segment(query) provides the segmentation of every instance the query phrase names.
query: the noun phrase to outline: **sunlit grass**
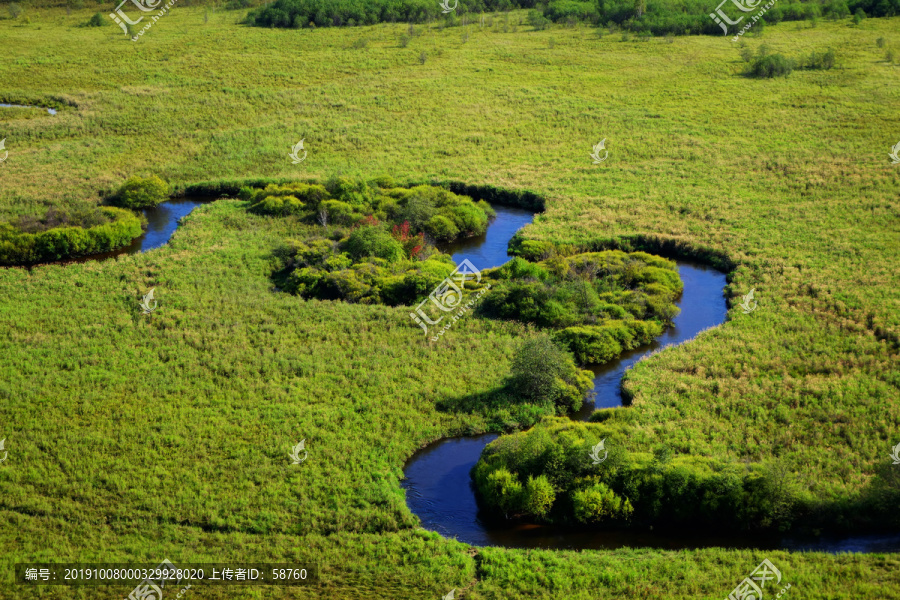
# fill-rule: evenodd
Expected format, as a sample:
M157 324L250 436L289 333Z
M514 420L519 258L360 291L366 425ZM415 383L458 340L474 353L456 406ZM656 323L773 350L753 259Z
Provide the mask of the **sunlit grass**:
M900 320L897 231L900 172L886 154L900 138L900 68L886 63L877 37L896 47L898 18L768 27L762 42L791 57L834 47L840 67L772 80L747 80L737 49L726 38L694 37L625 42L585 27L503 33L473 24L464 43L461 28L426 28L401 48L406 25L303 31L239 27L240 13L177 7L134 44L115 27L81 28L96 8L79 11L31 9L29 24L1 19L0 101L71 103L53 117L0 110L0 136L10 154L0 167L0 219L43 214L49 206L96 202L132 174L157 173L175 185L227 177L324 177L336 172L420 182L433 178L533 190L548 198L548 209L525 231L528 238L595 247L636 235L655 236L723 254L735 265L727 295L735 300L755 286L759 308L747 316L735 307L724 326L640 363L625 382L639 418L635 449L664 441L680 452L754 461L776 457L792 462L824 500L856 495L900 438L896 338ZM417 530L399 484L404 460L428 441L487 428L478 415L439 412L435 404L501 386L521 327L468 318L430 348L405 310L304 300L271 291L276 252L292 234L290 220L249 215L243 202L228 200L197 209L166 248L110 262L0 270L0 418L10 457L0 468L0 502L5 566L24 560L262 560L316 559L323 564L324 586L317 591L238 590L239 597L439 598L455 586L463 598L723 597L768 555L795 585L787 597L900 598L896 555L840 556L711 550L676 553L639 550L573 553L470 548ZM0 598L95 598L95 588L33 591L6 585ZM160 304L151 319L140 314L137 302L153 286ZM291 469L288 449L305 437L311 458ZM587 155L605 137L611 158L596 167ZM310 155L300 166L286 156L301 137ZM224 598L235 590L216 587L195 597Z

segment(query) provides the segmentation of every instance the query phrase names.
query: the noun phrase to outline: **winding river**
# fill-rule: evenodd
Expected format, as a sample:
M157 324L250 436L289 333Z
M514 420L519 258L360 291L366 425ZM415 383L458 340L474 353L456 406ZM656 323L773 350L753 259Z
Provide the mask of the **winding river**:
M170 199L153 208L144 209L143 213L147 220L147 227L144 233L135 239L128 245L109 252L96 254L60 261L64 263L81 263L96 260L104 260L127 254L135 254L145 252L165 245L175 232L179 224L180 219L188 215L197 207L210 201L187 198Z
M713 547L807 550L831 552L900 552L900 534L810 538L772 536L687 534L665 534L641 531L587 531L524 523L493 522L480 512L476 501L470 473L486 445L498 437L495 433L476 436L442 439L415 453L405 467L403 484L410 510L420 518L424 527L472 545L561 549L594 549L624 547L686 548ZM725 322L727 310L723 292L726 281L725 274L700 264L678 261L679 272L685 286L678 303L682 311L671 326L652 344L626 353L607 364L588 366L595 374L592 398L574 417L585 421L595 409L621 405L621 380L626 370L643 357L660 348L689 340L702 331ZM507 246L515 232L532 221L534 214L526 210L494 205L497 215L485 235L460 241L440 249L452 253L455 263L468 258L478 269L499 266L508 261ZM82 257L65 263L107 259L120 255L144 252L165 245L177 229L180 219L208 200L175 199L143 212L149 222L146 232L127 246L112 252Z
M592 549L626 547L687 548L712 547L811 550L830 552L900 552L900 535L879 535L809 539L739 534L716 535L702 534L665 534L641 531L586 531L534 524L490 521L478 508L470 473L486 445L498 437L495 433L477 436L442 439L415 453L405 467L403 484L410 510L419 517L425 528L476 546L566 549ZM588 366L594 373L593 398L574 417L585 421L595 409L621 406L621 381L625 371L643 357L665 346L679 344L692 338L702 331L726 321L727 309L723 291L726 284L726 274L700 264L678 261L679 272L684 284L684 291L678 303L681 309L672 326L650 345L626 353L607 364ZM484 236L463 241L441 249L452 253L455 263L467 258L479 269L502 265L509 260L507 245L514 232L531 221L533 212L496 206L497 216Z

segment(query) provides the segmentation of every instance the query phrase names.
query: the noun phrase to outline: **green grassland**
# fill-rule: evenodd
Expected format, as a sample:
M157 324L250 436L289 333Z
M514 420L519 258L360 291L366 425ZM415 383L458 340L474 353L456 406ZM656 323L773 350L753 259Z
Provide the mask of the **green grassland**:
M80 27L97 10L27 9L24 18L1 20L0 101L60 107L55 117L0 109L0 134L10 155L0 167L0 221L44 215L49 208L91 208L133 174L158 174L176 187L228 177L311 178L389 175L401 183L448 180L534 191L547 199L547 208L523 234L528 239L597 250L615 247L706 257L730 268L730 300L756 287L757 311L744 315L734 303L726 324L640 362L624 382L635 419L634 451L649 451L662 442L681 454L754 462L777 458L792 466L810 494L824 502L850 502L866 489L900 438L898 167L886 155L900 137L900 67L884 60L886 48L900 49L899 18L781 24L746 42L794 57L834 47L839 66L770 80L746 79L737 47L724 37L688 37L627 41L583 27L529 31L523 11L495 17L493 27L424 27L403 47L406 24L296 31L242 27L243 11L213 12L178 5L135 44L114 26ZM101 263L0 269L0 422L9 457L0 467L0 569L25 560L102 562L314 561L321 567L321 584L312 588L197 588L195 598L438 598L457 587L457 598L723 598L766 556L793 586L785 598L900 598L900 557L712 549L678 552L641 549L575 552L474 548L419 529L399 483L404 462L417 448L444 436L479 432L499 425L478 413L437 409L500 388L525 326L470 317L430 345L403 308L304 299L274 291L271 276L296 229L293 219L253 214L244 200L224 199L195 210L164 249ZM123 598L130 589L0 586L1 598ZM141 314L137 301L153 286L160 306L151 318ZM305 438L310 459L292 467L287 451ZM604 137L611 157L593 166L588 153ZM309 155L299 166L286 156L302 137Z

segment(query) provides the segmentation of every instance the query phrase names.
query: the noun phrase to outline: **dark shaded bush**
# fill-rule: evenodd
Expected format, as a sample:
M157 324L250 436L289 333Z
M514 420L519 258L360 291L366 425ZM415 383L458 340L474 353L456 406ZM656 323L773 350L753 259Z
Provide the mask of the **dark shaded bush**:
M566 413L576 410L583 404L585 394L592 384L591 372L579 370L576 366L572 354L557 346L547 334L538 334L522 342L516 351L512 364L510 381L509 385L512 391L530 403L556 406Z
M91 27L99 27L104 26L107 22L106 18L101 12L97 12L86 22L86 26Z
M829 49L825 52L813 52L803 61L802 65L804 69L815 70L827 70L835 67L836 57L834 50Z
M573 0L554 0L547 4L544 14L545 17L554 22L562 22L572 19L585 22L596 23L600 18L601 13L597 2Z
M785 76L791 73L796 65L794 61L780 54L768 54L763 56L758 57L751 62L748 73L751 77L760 78L772 78L780 76Z

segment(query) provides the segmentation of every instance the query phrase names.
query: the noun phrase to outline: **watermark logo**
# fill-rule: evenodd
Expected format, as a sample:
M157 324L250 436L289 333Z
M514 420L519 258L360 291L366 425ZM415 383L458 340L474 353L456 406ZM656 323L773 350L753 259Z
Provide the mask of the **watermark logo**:
M757 13L751 16L749 20L740 31L735 34L731 41L736 42L763 17L766 12L774 6L777 0L769 0ZM711 13L710 17L722 28L725 35L728 35L728 29L726 25L736 25L743 21L744 15L733 21L732 22L721 8L728 0L723 0L717 8L715 13ZM749 12L755 9L759 4L761 0L756 0L755 2L740 0L731 0L742 12Z
M304 150L304 139L301 139L294 147L293 145L292 151L289 155L292 159L292 164L298 164L305 159L307 155L307 151ZM298 154L301 150L303 153L302 157L299 157Z
M608 152L605 148L606 137L603 140L593 147L593 152L589 155L593 160L593 164L598 164L604 161L608 158ZM605 153L601 159L599 155L600 151L604 151Z
M454 0L454 4L450 7L449 2L451 0L441 0L440 5L444 14L449 13L455 10L458 6L458 0Z
M154 2L151 0L122 0L114 10L115 12L109 14L113 21L120 26L124 33L128 34L129 30L128 25L136 25L143 20L144 15L140 15L134 22L128 17L122 9L122 6L131 1L141 12L150 12L156 9L163 0L157 0Z
M766 582L776 578L775 585L781 584L781 573L770 560L766 557L752 573L735 587L725 600L760 600L763 595L763 590L766 586Z
M176 568L166 557L156 568L149 570L151 577L147 578L137 585L130 593L125 600L162 600L163 596L163 589L167 583L178 585L181 580L181 570ZM178 578L175 582L176 574L178 572ZM187 589L185 588L182 593Z
M752 288L749 293L743 296L743 302L739 305L743 310L744 314L748 314L756 309L758 304L754 299L755 288Z
M0 451L3 451L3 456L4 457L0 458L0 463L4 462L7 458L8 457L8 453L5 449L5 444L6 438L3 438L0 442ZM897 446L900 447L900 445Z
M154 299L154 292L155 288L151 288L151 289L142 299L140 306L143 312L143 314L148 315L155 311L158 305L158 304ZM152 307L150 305L150 301L154 301Z
M780 584L782 577L781 573L768 559L764 559L762 563L729 594L726 600L761 600L763 597L763 591L767 582L775 580L772 586ZM776 597L779 597L791 587L789 583Z
M763 596L763 590L766 586L766 582L775 580L774 584L769 586L770 589L781 582L781 573L767 557L754 569L752 573L735 587L725 600L761 600ZM792 587L788 584L774 597L779 598Z
M489 285L480 291L476 298L463 306L462 304L464 287L467 281L473 280L478 284L481 280L481 273L468 259L464 259L449 276L437 286L431 294L416 307L415 312L410 313L410 317L428 334L428 325L436 325L442 321L446 315L442 315L435 320L431 319L422 307L429 301L442 312L446 313L458 309L457 314L452 318L452 322L445 326L437 335L442 335L451 325L461 317L463 313L471 308L475 303L490 287ZM434 336L431 341L436 341L438 336Z
M449 593L442 597L442 600L454 600L455 598L455 588L449 592Z
M900 442L893 448L893 453L890 455L893 460L892 464L896 465L900 464ZM0 449L2 449L2 442L0 442Z
M589 457L593 460L592 464L596 465L601 463L606 460L608 456L608 452L605 448L605 438L599 442L595 445L594 445L589 453ZM601 459L600 455L601 450L604 453Z
M900 164L900 141L894 146L892 147L892 151L889 155L892 161L892 164ZM0 149L2 149L2 142L0 142Z
M131 32L130 27L139 24L144 18L144 16L149 16L152 22L148 23L135 35L130 39L135 42L163 16L165 15L177 0L169 0L164 6L160 7L163 0L122 0L114 10L115 12L108 14L116 24L118 24L125 34L130 36ZM135 20L131 20L122 9L122 6L128 3L130 2L141 11L146 13L156 11L158 12L154 15L141 15Z
M724 34L728 35L728 29L725 23L729 25L736 25L744 19L744 16L740 16L737 20L731 20L723 11L722 6L728 2L732 2L739 10L746 13L751 11L758 5L761 0L757 0L754 2L746 0L724 0L717 6L715 11L709 15L723 30Z
M305 439L303 439L295 446L291 449L291 453L289 455L292 460L292 464L300 464L307 459L308 455L308 451L305 450ZM303 453L303 457L301 459L300 455L301 451Z
M0 157L0 162L1 162L5 161L8 156L8 152L5 148L5 144L6 138L2 139L4 140L0 140L0 150L4 151L3 155L4 156ZM900 146L900 144L897 145Z

